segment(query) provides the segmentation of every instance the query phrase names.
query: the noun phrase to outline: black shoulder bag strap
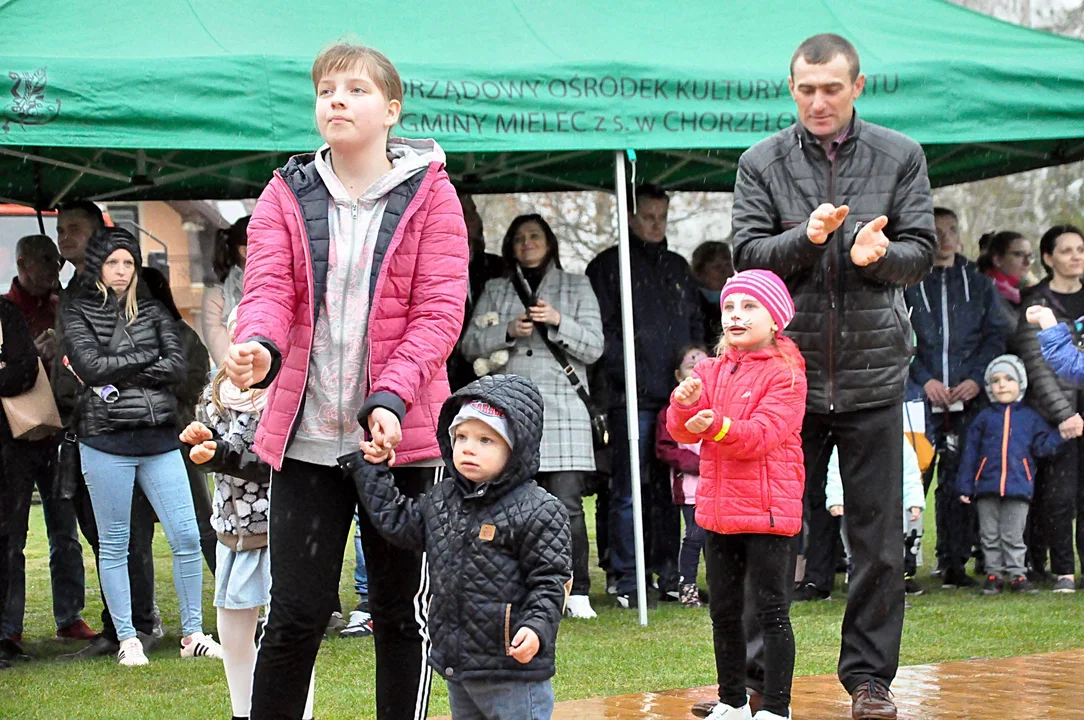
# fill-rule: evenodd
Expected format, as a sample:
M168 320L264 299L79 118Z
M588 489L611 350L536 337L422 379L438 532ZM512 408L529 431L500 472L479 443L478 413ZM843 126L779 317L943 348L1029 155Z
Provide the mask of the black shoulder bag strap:
M548 336L548 328L545 323L535 322L534 326L536 331L561 367L562 371L574 388L577 394L592 416L597 415L597 410L584 384L578 376L567 354L553 341ZM512 279L512 284L527 311L537 303L537 293L531 291L529 284L523 274L521 269L517 263L515 273Z

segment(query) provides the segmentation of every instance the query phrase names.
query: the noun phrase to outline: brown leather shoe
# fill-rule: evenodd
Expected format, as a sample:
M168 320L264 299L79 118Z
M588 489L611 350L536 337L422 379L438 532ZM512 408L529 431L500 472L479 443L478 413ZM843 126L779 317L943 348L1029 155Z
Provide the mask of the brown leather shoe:
M897 709L892 699L891 693L886 686L874 680L870 680L857 688L852 695L852 720L897 720Z
M707 718L718 703L718 700L697 702L692 708L691 711L694 716L700 718ZM750 710L751 714L758 712L761 706L762 697L761 693L751 688L747 688Z

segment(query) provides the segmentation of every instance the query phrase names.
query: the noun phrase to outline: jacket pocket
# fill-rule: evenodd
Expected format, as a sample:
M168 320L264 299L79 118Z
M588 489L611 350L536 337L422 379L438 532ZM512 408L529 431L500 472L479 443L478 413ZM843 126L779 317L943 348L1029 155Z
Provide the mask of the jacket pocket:
M1027 457L1022 460L1028 482L1029 484L1033 484L1033 479Z
M982 473L983 470L988 458L984 456L975 475L974 480L977 482Z

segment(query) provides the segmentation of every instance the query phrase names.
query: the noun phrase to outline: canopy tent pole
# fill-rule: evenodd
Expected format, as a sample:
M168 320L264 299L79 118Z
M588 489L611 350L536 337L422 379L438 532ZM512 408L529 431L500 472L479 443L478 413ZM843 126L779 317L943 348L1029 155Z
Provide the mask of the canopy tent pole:
M647 626L646 570L644 552L639 446L639 419L636 368L629 232L627 213L628 205L624 151L615 151L615 182L619 236L618 250L620 267L620 290L622 313L622 330L625 370L625 380L632 498L635 560L639 621L641 626Z
M43 202L44 202L40 164L35 162L33 165L33 172L35 188L35 208L39 229L39 233L44 236L46 232L43 217Z

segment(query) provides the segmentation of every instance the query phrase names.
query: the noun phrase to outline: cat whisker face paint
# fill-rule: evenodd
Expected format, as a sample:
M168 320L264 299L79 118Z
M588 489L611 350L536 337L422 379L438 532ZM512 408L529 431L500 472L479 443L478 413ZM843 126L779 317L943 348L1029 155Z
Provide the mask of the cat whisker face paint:
M722 322L726 344L740 350L755 350L765 347L771 343L776 327L768 311L759 300L750 295L742 293L733 293L724 297L721 304Z

